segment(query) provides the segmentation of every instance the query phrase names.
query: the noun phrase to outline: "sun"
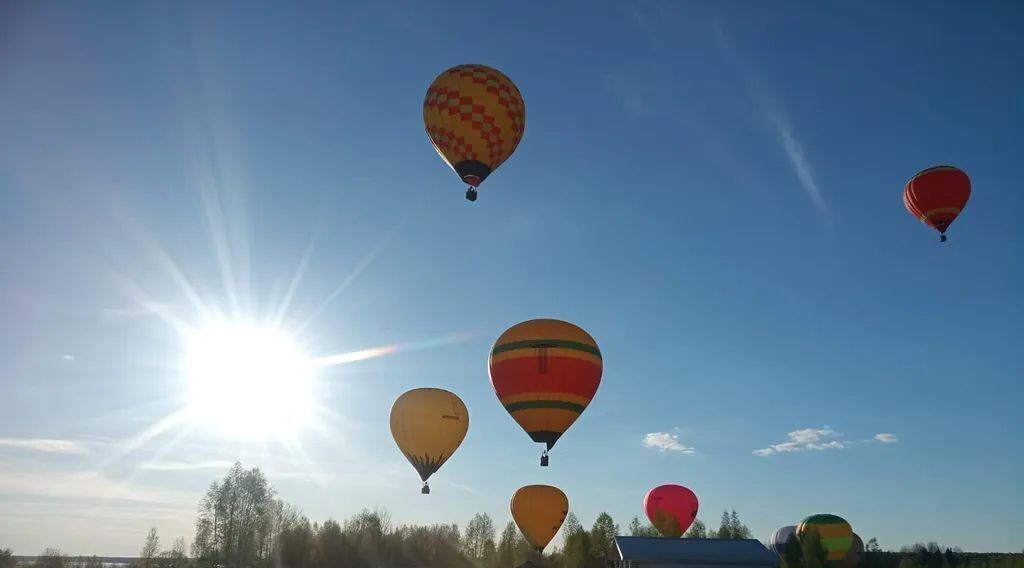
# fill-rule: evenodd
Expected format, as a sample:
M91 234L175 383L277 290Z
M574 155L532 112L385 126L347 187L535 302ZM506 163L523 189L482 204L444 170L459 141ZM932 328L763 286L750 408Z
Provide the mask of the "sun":
M231 437L265 439L269 438L292 439L312 421L315 411L313 391L316 366L287 332L277 328L240 322L217 321L192 332L187 337L184 366L189 386L188 414L193 422Z

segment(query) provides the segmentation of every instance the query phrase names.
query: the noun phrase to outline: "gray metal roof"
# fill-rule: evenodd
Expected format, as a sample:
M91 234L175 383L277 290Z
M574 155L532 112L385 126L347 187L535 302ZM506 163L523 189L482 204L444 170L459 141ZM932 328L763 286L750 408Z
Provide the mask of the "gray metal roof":
M701 539L615 536L614 539L620 560L640 561L645 560L670 560L687 564L759 566L772 567L777 565L778 558L757 539Z

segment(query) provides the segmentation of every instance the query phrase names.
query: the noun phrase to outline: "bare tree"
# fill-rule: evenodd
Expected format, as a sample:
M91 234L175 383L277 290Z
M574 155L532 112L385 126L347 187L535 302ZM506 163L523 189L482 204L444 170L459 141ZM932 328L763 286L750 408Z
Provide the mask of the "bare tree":
M495 528L492 520L486 513L478 514L466 525L465 535L462 541L462 548L464 554L479 565L488 562L495 553Z
M38 557L34 565L37 568L64 568L68 564L66 556L62 554L59 549L51 548L46 548Z
M148 568L154 564L154 560L158 558L160 553L160 542L156 527L152 527L148 534L140 555L142 562L142 566Z
M272 538L266 533L273 527L267 522L274 505L274 493L260 469L245 470L236 462L221 483L213 483L200 503L193 549L193 556L219 564L223 564L228 568L238 568L266 558L269 554L269 545Z

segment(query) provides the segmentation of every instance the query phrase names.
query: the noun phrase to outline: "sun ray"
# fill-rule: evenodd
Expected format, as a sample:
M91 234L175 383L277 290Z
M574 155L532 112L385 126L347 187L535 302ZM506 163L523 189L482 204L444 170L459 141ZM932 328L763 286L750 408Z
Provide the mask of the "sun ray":
M467 342L479 336L480 332L458 332L431 339L412 342L398 343L331 355L323 356L313 359L313 364L322 367L341 365L376 358L401 352L413 351Z
M423 195L407 209L404 215L391 226L369 252L339 284L325 298L302 322L297 328L300 332L308 328L311 323L316 320L331 302L353 283L358 276L368 267L387 245L399 235L401 231L417 213L421 211L427 202L427 195Z

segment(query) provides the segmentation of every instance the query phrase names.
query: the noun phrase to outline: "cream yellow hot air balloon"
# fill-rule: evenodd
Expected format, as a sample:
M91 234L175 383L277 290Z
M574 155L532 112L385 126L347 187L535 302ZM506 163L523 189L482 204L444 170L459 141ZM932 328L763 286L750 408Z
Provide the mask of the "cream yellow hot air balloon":
M556 487L545 485L530 485L519 488L514 494L511 501L511 513L516 524L526 539L535 550L541 552L554 537L560 528L566 517L569 509L567 496L561 490Z
M417 388L404 393L394 402L390 416L390 424L393 437L397 445L419 474L423 482L422 493L428 494L430 490L427 481L452 455L461 444L467 433L469 420L467 407L459 397L447 390L436 388Z

